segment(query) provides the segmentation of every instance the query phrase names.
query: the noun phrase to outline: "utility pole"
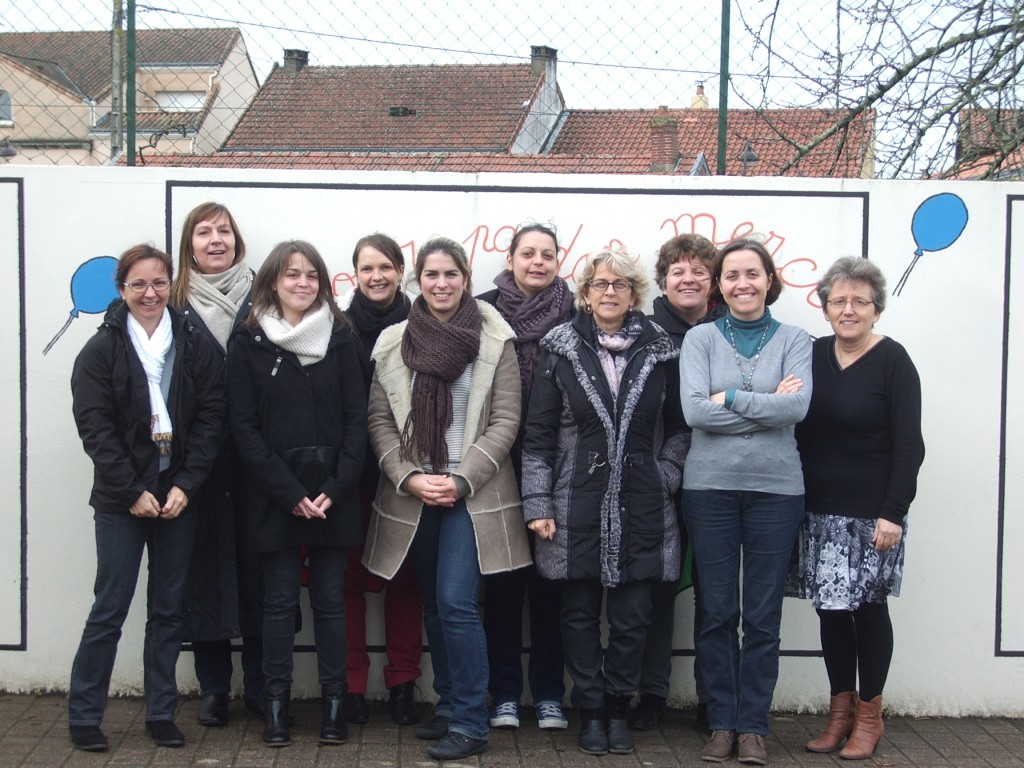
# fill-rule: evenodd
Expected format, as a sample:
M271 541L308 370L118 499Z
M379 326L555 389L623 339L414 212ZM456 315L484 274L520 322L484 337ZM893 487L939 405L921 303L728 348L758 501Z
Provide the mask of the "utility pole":
M727 146L727 136L729 73L730 23L731 8L729 0L722 0L722 16L720 42L721 50L719 88L718 134L717 163L717 175L726 175Z
M136 73L136 52L135 0L127 0L127 17L126 62L127 71L126 84L126 101L127 165L133 167L136 163L136 100L137 96Z
M123 17L122 0L113 0L113 14L111 34L112 68L112 79L110 113L110 162L115 162L123 150L123 78L121 65L122 59L123 35Z

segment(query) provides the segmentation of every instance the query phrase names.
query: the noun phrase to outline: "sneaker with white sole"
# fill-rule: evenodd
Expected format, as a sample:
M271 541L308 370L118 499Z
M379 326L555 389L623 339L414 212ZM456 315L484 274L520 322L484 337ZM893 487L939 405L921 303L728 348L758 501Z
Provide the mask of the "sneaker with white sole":
M546 730L560 730L568 728L568 721L560 704L554 701L543 701L535 703L535 710L539 728Z
M496 705L492 708L489 719L490 726L496 728L504 728L515 729L520 726L519 711L519 706L517 702L513 701L507 701Z

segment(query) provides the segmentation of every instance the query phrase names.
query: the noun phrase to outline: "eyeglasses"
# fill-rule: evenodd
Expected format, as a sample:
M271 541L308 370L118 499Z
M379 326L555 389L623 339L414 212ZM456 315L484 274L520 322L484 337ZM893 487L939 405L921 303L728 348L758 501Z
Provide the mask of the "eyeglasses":
M857 310L863 310L874 305L874 301L866 300L859 297L854 299L828 299L827 304L834 309L843 310L847 304L851 304Z
M144 293L151 287L158 293L162 293L168 290L171 284L170 280L162 277L151 282L147 282L143 280L136 280L129 283L124 283L123 286L135 293Z
M610 285L616 293L622 293L633 289L634 285L631 280L621 279L610 281L602 279L594 280L588 282L589 287L600 293L605 293Z

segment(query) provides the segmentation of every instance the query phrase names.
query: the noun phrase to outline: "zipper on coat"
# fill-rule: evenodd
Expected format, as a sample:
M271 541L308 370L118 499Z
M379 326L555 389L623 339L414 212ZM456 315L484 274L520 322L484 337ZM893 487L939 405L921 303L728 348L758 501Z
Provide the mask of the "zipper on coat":
M282 362L283 358L279 355L276 359L275 363L271 372L272 377L276 376Z

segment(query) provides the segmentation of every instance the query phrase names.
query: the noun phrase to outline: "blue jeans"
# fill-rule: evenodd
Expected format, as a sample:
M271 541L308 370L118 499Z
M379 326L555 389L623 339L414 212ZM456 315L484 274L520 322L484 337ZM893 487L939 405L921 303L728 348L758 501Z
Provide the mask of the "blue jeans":
M227 694L231 692L231 680L233 671L232 654L233 649L231 640L224 639L208 641L192 641L195 671L203 695L220 694ZM262 669L263 645L261 634L242 637L241 660L243 675L243 694L245 699L256 701L262 700L263 692L263 673Z
M146 703L146 721L173 720L178 697L175 670L182 640L183 598L196 529L196 515L188 513L172 520L133 517L129 513L94 513L97 559L97 569L94 587L95 597L72 668L68 708L70 725L97 726L102 722L122 627L134 596L144 548L148 551L147 617L144 642L144 688Z
M266 687L277 691L292 684L295 618L300 596L300 550L296 547L262 553L261 560L264 584L263 673ZM310 546L309 551L309 595L314 623L314 636L317 655L319 683L323 686L340 684L346 681L347 641L344 598L342 589L347 553L344 547Z
M476 739L488 739L487 687L488 667L486 642L478 605L481 576L473 524L464 501L460 500L451 508L424 506L410 552L422 594L424 623L431 655L434 678L434 690L438 697L435 714L450 717L449 730Z
M743 733L768 734L768 714L777 680L783 593L793 548L804 511L802 495L784 495L747 491L683 490L683 507L698 569L703 612L703 625L697 640L697 660L708 694L708 718L712 730L733 730ZM741 557L742 561L742 648L737 633L741 615L740 594Z

